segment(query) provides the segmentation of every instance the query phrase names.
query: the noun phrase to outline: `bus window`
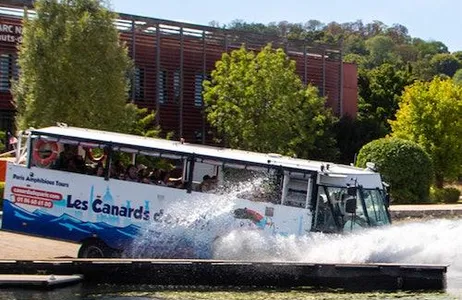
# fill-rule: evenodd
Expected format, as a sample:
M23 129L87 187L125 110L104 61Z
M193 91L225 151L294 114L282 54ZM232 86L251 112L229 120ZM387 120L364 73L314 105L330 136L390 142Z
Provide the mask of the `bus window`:
M306 204L307 192L308 181L306 180L300 179L290 178L288 184L286 197L284 203L289 206L301 207L305 207Z
M363 191L364 200L371 226L376 226L390 224L389 220L385 205L383 199L383 195L380 190L376 190L367 189Z

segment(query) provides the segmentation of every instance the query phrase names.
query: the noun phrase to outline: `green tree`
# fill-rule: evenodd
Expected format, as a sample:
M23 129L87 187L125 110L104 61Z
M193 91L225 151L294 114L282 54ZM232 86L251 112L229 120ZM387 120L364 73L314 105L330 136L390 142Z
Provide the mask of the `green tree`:
M377 133L374 139L384 136L390 132L390 127L387 121L395 118L395 114L398 108L399 99L405 87L412 82L412 77L410 73L405 70L402 70L390 64L383 64L369 71L364 70L360 71L359 82L359 105L358 118L361 120L370 119L372 124L376 123Z
M448 50L447 46L443 43L439 41L425 41L419 38L413 38L412 43L418 50L421 58L430 57L431 57L437 54L444 53L449 53Z
M430 82L417 82L406 89L402 97L396 117L396 121L390 121L392 129L392 136L402 138L413 141L421 145L430 156L434 166L436 185L439 188L443 187L444 179L453 179L460 174L462 163L462 138L462 120L460 117L462 114L462 87L454 83L451 79L443 80L437 77Z
M335 142L328 134L334 119L329 110L325 108L325 99L319 96L316 88L311 86L304 87L299 77L295 71L295 62L288 59L283 49L273 50L269 44L257 54L242 47L228 54L223 54L222 59L216 63L216 68L212 73L212 79L204 83L204 99L206 106L207 118L210 123L224 138L227 145L231 147L262 152L271 152L308 157L313 153L322 153L327 151L320 151L316 148L325 145L333 146Z
M451 54L445 53L441 53L443 54L435 54L430 61L431 66L433 71L433 75L439 75L443 74L452 77L461 66L461 63L458 58Z
M421 146L411 141L395 138L382 138L371 142L363 146L358 155L357 162L357 166L362 167L366 167L366 162L373 162L383 177L384 181L390 184L390 195L394 203L412 203L427 202L429 197L429 190L433 177L431 159Z
M37 15L33 18L25 18L23 41L20 47L18 62L21 70L19 80L14 84L13 91L18 113L17 118L18 128L50 126L58 122L64 122L70 125L109 130L128 131L133 127L136 116L133 108L127 109L127 100L128 74L132 67L126 49L119 41L118 31L113 24L114 14L104 7L101 0L38 0L35 5Z
M453 52L452 55L456 57L458 60L462 62L462 51L455 51L457 52Z
M126 132L131 134L143 136L148 137L158 137L162 131L158 125L155 125L155 111L150 111L146 108L139 108L133 105L134 106L130 106L130 114L133 115L136 120L131 126L127 128Z
M369 39L365 42L366 48L369 52L369 59L372 66L378 66L384 63L394 61L395 59L393 51L395 45L393 41L390 37L381 35L377 35Z
M453 79L454 83L459 84L457 85L462 85L462 69L460 69L454 74Z

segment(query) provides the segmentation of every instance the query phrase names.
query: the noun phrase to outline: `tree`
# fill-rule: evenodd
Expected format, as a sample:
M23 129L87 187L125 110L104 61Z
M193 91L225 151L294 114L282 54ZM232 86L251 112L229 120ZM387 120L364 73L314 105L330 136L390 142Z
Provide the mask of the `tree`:
M325 99L319 96L316 88L312 86L304 87L295 70L295 62L288 59L283 49L273 50L269 44L257 54L242 47L228 54L224 53L211 75L211 81L204 81L204 101L206 105L207 118L211 125L216 128L219 134L223 136L227 146L235 148L264 152L271 152L308 157L313 153L323 152L316 149L317 145L324 144L334 145L335 141L327 136L334 119L329 110L325 108ZM326 136L333 143L321 142Z
M101 0L38 0L36 4L36 18L24 18L24 30L23 41L20 47L18 61L21 72L18 81L14 83L13 92L18 114L17 121L19 128L50 126L60 121L75 126L128 132L135 122L136 114L133 108L127 109L127 99L128 77L131 65L126 49L119 41L118 31L113 24L114 15L103 6Z
M379 130L374 138L383 137L390 132L390 127L387 121L395 118L395 114L398 108L399 98L404 90L404 88L412 82L412 78L409 72L405 70L401 70L390 64L383 64L369 71L361 70L359 76L359 107L358 118L362 120L369 119L376 124L376 128Z
M443 187L444 179L452 179L460 174L462 163L462 138L462 120L460 117L462 114L462 87L454 83L451 79L443 80L437 77L430 82L417 82L406 89L402 97L396 117L396 121L390 121L392 129L392 136L402 138L413 141L421 145L430 156L434 166L436 185L439 188Z
M446 45L443 43L439 41L425 41L419 38L413 38L412 43L419 51L421 59L429 56L431 57L437 54L444 53L448 53L448 49Z
M456 57L458 60L462 62L462 51L455 51L457 52L453 52L452 55Z
M454 55L446 53L441 53L443 54L435 54L430 61L431 66L433 71L433 75L439 75L443 74L452 77L461 66L461 62Z
M132 114L136 116L136 120L133 124L127 131L127 133L148 137L158 137L161 132L160 126L155 125L155 111L150 111L146 108L139 108L133 105L134 106L130 106Z
M377 35L365 41L366 48L369 52L370 60L372 66L378 66L384 63L394 61L395 59L393 51L394 49L394 42L390 37L381 35Z
M366 162L373 162L385 181L390 185L390 193L392 200L396 203L414 203L427 202L429 197L429 190L433 176L431 160L429 156L422 147L415 143L410 141L396 138L381 138L373 141L363 146L358 155L357 162L357 166L362 167L366 167Z
M454 83L459 84L457 85L462 85L462 69L460 69L454 74L453 79Z

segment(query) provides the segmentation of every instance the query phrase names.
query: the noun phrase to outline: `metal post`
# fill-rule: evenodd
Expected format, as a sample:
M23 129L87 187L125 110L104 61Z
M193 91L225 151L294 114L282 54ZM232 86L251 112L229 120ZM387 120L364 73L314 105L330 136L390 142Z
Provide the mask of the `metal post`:
M156 103L156 113L155 120L157 127L160 123L160 92L159 94L160 88L160 64L161 44L160 46L161 40L160 25L158 22L156 25L156 94L155 99Z
M193 156L188 159L189 161L189 169L187 185L187 193L191 193L192 189L193 180L194 170L195 160L194 156Z
M323 90L322 94L323 98L326 94L325 88L326 86L326 62L325 60L326 52L324 48L322 55L322 90Z
M32 133L29 133L27 139L27 168L31 168L32 166L33 147L33 140L31 134Z
M180 30L180 93L179 114L179 137L183 137L183 110L184 92L183 94L184 86L184 72L183 68L184 60L184 42L183 27L181 27Z
M340 88L339 95L339 113L340 117L342 117L344 113L344 104L343 100L344 94L344 75L343 56L343 46L341 46L340 53L340 79L340 85L339 90Z
M304 57L304 81L305 87L308 83L307 72L307 50L306 41L304 41L304 49L303 47L304 51L303 53Z
M313 180L313 176L310 174L307 181L307 193L305 201L305 209L311 209L312 193Z
M132 20L132 58L136 66L136 26L135 21L133 18ZM135 84L136 78L135 80L136 72L133 72L132 78L131 97L131 102L134 103L135 101L135 91L136 89Z
M206 45L205 34L205 30L203 30L202 35L203 43L202 47L203 55L203 61L202 80L202 85L203 83L203 82L206 78ZM201 88L202 94L201 92L202 104L202 109L201 107L202 115L202 144L205 144L205 118L205 108L203 94L203 84Z

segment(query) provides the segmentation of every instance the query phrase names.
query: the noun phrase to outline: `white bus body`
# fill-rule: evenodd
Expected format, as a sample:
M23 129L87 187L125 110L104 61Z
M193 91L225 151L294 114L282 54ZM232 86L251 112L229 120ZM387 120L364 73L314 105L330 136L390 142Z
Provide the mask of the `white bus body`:
M182 222L176 209L189 201L213 201L218 194L196 191L199 179L205 174L215 175L221 186L226 180L225 169L243 169L260 170L268 174L277 174L276 197L257 198L249 194L235 197L226 204L230 222L215 226L206 220L189 224L191 230L209 230L208 240L186 240L176 236L185 243L166 252L154 247L149 255L157 257L213 258L212 247L215 240L233 229L260 230L269 234L304 235L311 231L334 232L350 231L359 228L385 225L390 223L385 194L380 175L374 172L353 167L291 158L273 154L265 154L181 143L172 141L70 127L50 127L31 131L27 135L26 160L21 162L21 148L17 154L17 162L8 164L6 178L2 229L11 231L83 243L78 257L116 257L129 252L139 237L146 234L161 235L166 223L173 226ZM111 154L116 151L173 158L183 162L182 188L177 188L111 178L107 175L102 177L37 166L33 159L39 157L34 146L39 139L59 144L61 150L63 144L79 147L98 147L107 149L109 154L106 160L107 170L113 162Z

